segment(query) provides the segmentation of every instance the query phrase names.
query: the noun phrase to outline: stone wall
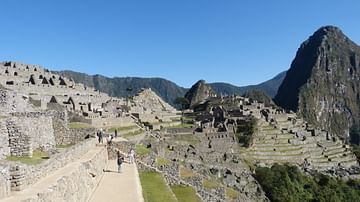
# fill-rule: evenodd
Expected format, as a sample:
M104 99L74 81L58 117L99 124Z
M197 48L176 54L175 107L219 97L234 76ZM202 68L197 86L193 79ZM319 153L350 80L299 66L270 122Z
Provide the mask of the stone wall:
M95 146L96 140L95 138L92 138L75 145L60 153L54 155L49 159L45 161L39 165L32 166L28 166L27 171L27 180L26 184L28 185L36 183L36 182L49 173L54 171L78 159L92 148Z
M76 166L63 176L54 182L50 182L47 188L40 190L26 197L22 201L32 202L45 201L67 201L72 202L83 201L87 201L89 200L97 185L100 181L103 174L103 169L106 167L108 159L107 158L107 152L105 146L92 156L90 160L76 164Z
M7 127L6 129L6 123L5 119L0 118L0 160L5 158L10 155L9 139Z
M7 165L1 165L0 163L0 199L5 197L9 195L10 193L10 167Z
M19 112L32 111L33 109L31 105L29 104L28 100L28 96L11 91L0 89L0 114L5 115L3 114L8 114L14 112Z
M80 129L69 129L68 135L63 137L64 138L61 143L64 144L73 144L78 143L84 140L92 137L96 137L96 133L97 129L95 128L82 128Z
M56 144L55 139L53 125L51 116L43 112L28 112L24 113L12 113L11 122L13 127L18 129L18 131L9 131L9 137L16 137L25 139L29 139L30 147L33 149L40 149L45 151L49 151L53 150ZM16 145L11 145L11 148L16 147Z
M6 162L10 169L9 173L10 177L11 189L13 191L18 191L22 190L28 186L35 183L47 175L47 174L55 171L78 159L95 146L96 140L95 138L92 138L66 149L65 151L53 155L47 160L37 165L29 165L23 164L16 162Z
M6 126L8 133L9 139L10 155L15 156L32 156L33 149L32 148L30 142L30 136L26 134L25 133L22 129L22 128L18 126L16 122L17 122L16 119L11 118L6 121Z

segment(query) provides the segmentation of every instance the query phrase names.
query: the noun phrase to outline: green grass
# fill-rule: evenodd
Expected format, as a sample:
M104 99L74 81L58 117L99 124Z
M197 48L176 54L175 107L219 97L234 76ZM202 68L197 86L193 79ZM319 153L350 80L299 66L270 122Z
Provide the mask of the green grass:
M203 183L203 187L206 189L214 189L222 186L219 184L219 183L205 179L204 179L202 183Z
M33 156L31 157L26 157L8 156L6 159L6 160L11 161L18 161L22 163L30 165L34 165L39 164L49 158L49 156L47 152L40 151L36 150L33 151Z
M122 136L120 137L129 138L140 134L144 131L141 129L140 129L139 130L123 134L119 134L118 132L118 135Z
M163 177L162 174L154 172L147 172L141 171L139 174L143 192L144 200L146 202L175 202L177 201L172 192L165 182Z
M237 191L231 188L226 188L225 190L225 194L226 198L231 199L237 199L239 197L240 193Z
M90 125L90 124L78 122L72 122L68 124L68 127L72 129L81 129L88 128L92 128L94 127Z
M156 164L157 166L161 166L170 165L171 162L169 162L171 161L165 158L156 158Z
M199 138L198 138L193 134L178 134L180 135L175 135L171 137L173 140L177 141L181 141L186 142L191 144L195 144L200 142Z
M201 200L197 194L196 196L196 192L192 187L188 186L178 185L173 185L175 186L171 186L171 189L175 195L179 202L201 202Z
M144 156L150 153L151 151L151 150L147 148L143 145L139 144L138 143L135 147L135 151L138 156Z
M74 145L76 145L72 143L70 144L64 144L56 145L56 148L63 149L64 148L68 148Z
M185 167L181 166L180 169L180 177L183 178L188 178L192 177L196 175L194 172L189 169Z
M115 132L115 130L116 128L118 132L129 130L136 128L138 126L133 125L135 126L129 126L119 127L121 126L117 127L113 127L108 129L107 132Z

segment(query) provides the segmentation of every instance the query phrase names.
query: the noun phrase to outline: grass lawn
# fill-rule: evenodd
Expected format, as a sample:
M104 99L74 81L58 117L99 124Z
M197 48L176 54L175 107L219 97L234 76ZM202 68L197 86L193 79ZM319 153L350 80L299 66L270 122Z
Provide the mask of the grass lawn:
M20 161L20 162L25 164L34 165L39 164L49 158L49 156L47 152L37 151L39 150L34 150L33 152L33 156L31 157L25 157L9 156L5 159L11 161Z
M180 185L174 185L176 186L171 186L171 188L172 190L179 202L200 202L202 201L196 193L196 192L192 187Z
M78 122L72 122L68 124L68 127L72 129L79 129L88 128L92 128L94 127L90 125L90 124Z
M143 145L139 144L138 143L135 147L135 151L138 156L143 156L148 154L152 151L151 150L147 148Z
M175 202L177 201L168 185L166 184L162 174L154 172L145 172L141 171L139 174L143 192L144 200L146 202Z

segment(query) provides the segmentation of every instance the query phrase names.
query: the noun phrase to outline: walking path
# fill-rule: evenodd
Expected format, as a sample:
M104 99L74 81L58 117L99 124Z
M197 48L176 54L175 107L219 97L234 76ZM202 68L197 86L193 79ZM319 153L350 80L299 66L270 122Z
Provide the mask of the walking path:
M126 162L122 164L122 173L118 173L117 160L109 160L108 164L104 174L98 186L93 194L90 199L90 202L104 202L102 201L111 202L122 202L120 201L129 202L144 202L140 180L136 164L130 164ZM124 141L128 141L121 137L117 138L113 139L113 142Z
M124 163L122 169L122 173L117 173L117 167L116 160L110 160L107 167L106 171L104 175L89 202L101 202L105 201L110 202L122 202L120 201L129 202L143 202L144 200L142 194L142 190L136 164Z

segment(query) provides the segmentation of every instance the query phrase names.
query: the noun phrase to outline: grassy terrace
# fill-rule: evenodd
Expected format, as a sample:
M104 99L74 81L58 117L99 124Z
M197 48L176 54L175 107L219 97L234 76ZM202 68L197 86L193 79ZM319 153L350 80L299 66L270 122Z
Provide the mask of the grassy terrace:
M192 134L180 134L182 135L178 134L180 135L175 135L172 137L171 138L172 140L176 141L187 142L185 143L195 144L199 142L200 142L199 138Z
M207 189L215 189L220 187L223 186L219 184L219 183L205 179L204 179L202 183L204 188Z
M11 161L18 161L22 163L30 165L34 165L39 164L49 158L49 156L47 152L37 151L39 150L34 150L33 152L33 156L31 157L26 157L8 156L6 159L6 160Z
M130 132L123 134L120 133L120 135L118 132L118 136L119 135L122 137L126 138L126 139L140 134L144 131L141 129L137 130L132 132Z
M157 166L161 166L170 165L171 162L169 162L171 161L165 158L156 158L156 164Z
M135 146L135 151L138 156L144 156L150 153L151 151L150 149L145 147L144 145L138 144Z
M68 124L68 127L72 129L81 129L88 128L92 128L94 127L90 125L90 124L78 122L72 122Z
M163 178L162 174L154 172L140 172L140 179L142 187L144 199L145 202L159 202L163 201L170 202L176 202L177 200L169 187L165 182Z
M113 127L108 129L107 132L114 132L115 130L115 128L118 132L130 130L137 128L137 126L133 125L135 126L128 126L120 127L122 126L117 127Z
M226 188L225 191L225 197L228 199L237 199L240 195L240 193L239 192L234 190L235 189L230 188Z
M179 185L174 185L176 186L171 186L171 189L175 195L179 202L201 202L201 200L192 187Z

